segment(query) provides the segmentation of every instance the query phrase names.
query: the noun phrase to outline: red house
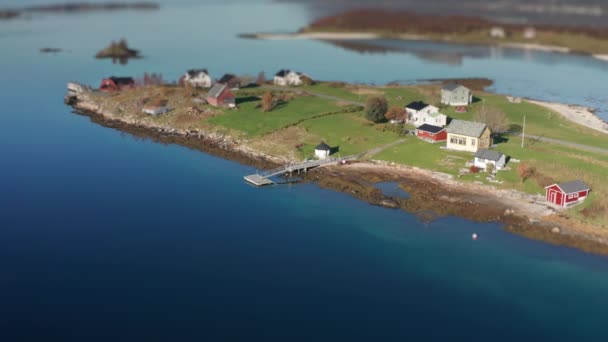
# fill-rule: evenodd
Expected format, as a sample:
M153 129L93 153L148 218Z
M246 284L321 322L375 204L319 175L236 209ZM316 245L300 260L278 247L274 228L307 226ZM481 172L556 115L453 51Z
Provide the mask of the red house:
M222 83L215 83L209 91L207 97L207 102L214 106L235 106L235 95L229 90L227 85Z
M559 184L555 184L545 187L546 193L546 201L564 207L572 206L581 203L588 195L591 189L586 184L579 180L578 180L568 182Z
M446 141L447 139L447 132L445 128L428 124L423 124L416 129L416 134L419 138L433 143L437 142Z
M109 92L120 91L124 89L131 89L135 87L135 83L132 77L115 77L113 76L102 80L99 89L102 91Z

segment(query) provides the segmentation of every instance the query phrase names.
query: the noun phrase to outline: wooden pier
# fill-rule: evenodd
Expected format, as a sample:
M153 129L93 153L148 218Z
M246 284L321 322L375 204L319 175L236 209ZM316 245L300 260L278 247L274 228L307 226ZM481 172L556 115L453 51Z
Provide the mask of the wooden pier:
M246 176L244 178L248 183L259 186L274 184L271 178L282 174L287 174L300 171L305 171L309 169L322 166L333 165L349 160L357 159L360 155L355 155L338 158L331 158L309 161L297 164L290 164L274 169Z

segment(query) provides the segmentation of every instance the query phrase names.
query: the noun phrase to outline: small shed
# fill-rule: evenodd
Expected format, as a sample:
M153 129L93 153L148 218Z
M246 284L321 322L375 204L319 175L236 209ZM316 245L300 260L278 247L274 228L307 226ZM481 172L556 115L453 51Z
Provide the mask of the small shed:
M133 77L117 77L113 76L108 78L103 79L99 87L100 91L109 92L120 91L126 89L130 89L135 87L135 83Z
M433 143L447 140L447 132L444 127L436 126L428 124L423 124L416 129L416 134L419 138Z
M147 114L156 116L164 114L172 110L170 107L166 106L161 106L147 105L142 108L142 112L146 113Z
M475 153L474 158L474 167L485 170L488 165L492 164L495 170L501 170L505 168L506 162L506 156L498 151L494 151L486 149L480 149Z
M220 83L215 83L209 91L206 99L209 104L215 106L224 106L235 107L235 95L231 92L226 84Z
M322 141L320 144L315 147L315 156L320 159L324 159L328 157L331 153L331 147L324 142Z
M570 207L582 203L589 193L591 188L580 180L565 182L566 183L555 184L545 187L546 193L546 201L562 207Z

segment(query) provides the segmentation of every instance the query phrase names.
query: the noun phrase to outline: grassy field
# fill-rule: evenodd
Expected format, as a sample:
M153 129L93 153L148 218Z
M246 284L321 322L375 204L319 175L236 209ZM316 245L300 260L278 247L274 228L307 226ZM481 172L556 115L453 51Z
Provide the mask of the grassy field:
M323 99L311 96L305 96L296 98L278 106L270 112L263 112L260 108L256 108L260 101L250 101L240 104L239 110L226 110L223 114L215 116L207 121L212 124L218 125L238 130L243 132L250 136L257 136L264 135L298 122L298 121L327 113L335 112L345 109L344 106L340 106L333 101Z
M312 156L314 152L314 147L322 140L332 147L341 155L348 155L363 152L389 143L398 139L398 134L390 131L382 131L383 125L374 125L365 119L362 113L351 113L347 114L334 115L303 122L300 126L306 130L310 135L302 148L302 153L306 156Z

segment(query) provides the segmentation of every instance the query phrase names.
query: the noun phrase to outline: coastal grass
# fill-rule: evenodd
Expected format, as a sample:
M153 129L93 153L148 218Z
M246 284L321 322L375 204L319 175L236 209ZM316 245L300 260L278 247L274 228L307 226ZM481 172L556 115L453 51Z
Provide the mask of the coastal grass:
M453 151L440 148L446 143L430 143L422 140L414 136L407 136L404 143L384 150L374 157L374 159L390 162L393 162L405 165L418 167L434 171L446 173L452 175L457 175L459 169L463 167L466 162L473 159L471 153Z
M280 104L270 112L263 112L261 108L258 108L259 101L252 101L241 103L238 110L225 110L223 114L215 116L209 119L209 123L241 131L247 135L252 137L264 135L297 123L303 120L312 118L316 116L338 112L346 108L337 104L333 101L311 96L302 96L290 100L283 104Z
M342 155L350 155L368 151L375 148L392 142L398 139L399 135L392 131L387 131L384 124L374 124L366 120L362 112L332 115L305 121L297 126L304 128L309 135L301 149L303 157L309 157L314 155L314 148L320 141L324 141L333 148L335 153Z

